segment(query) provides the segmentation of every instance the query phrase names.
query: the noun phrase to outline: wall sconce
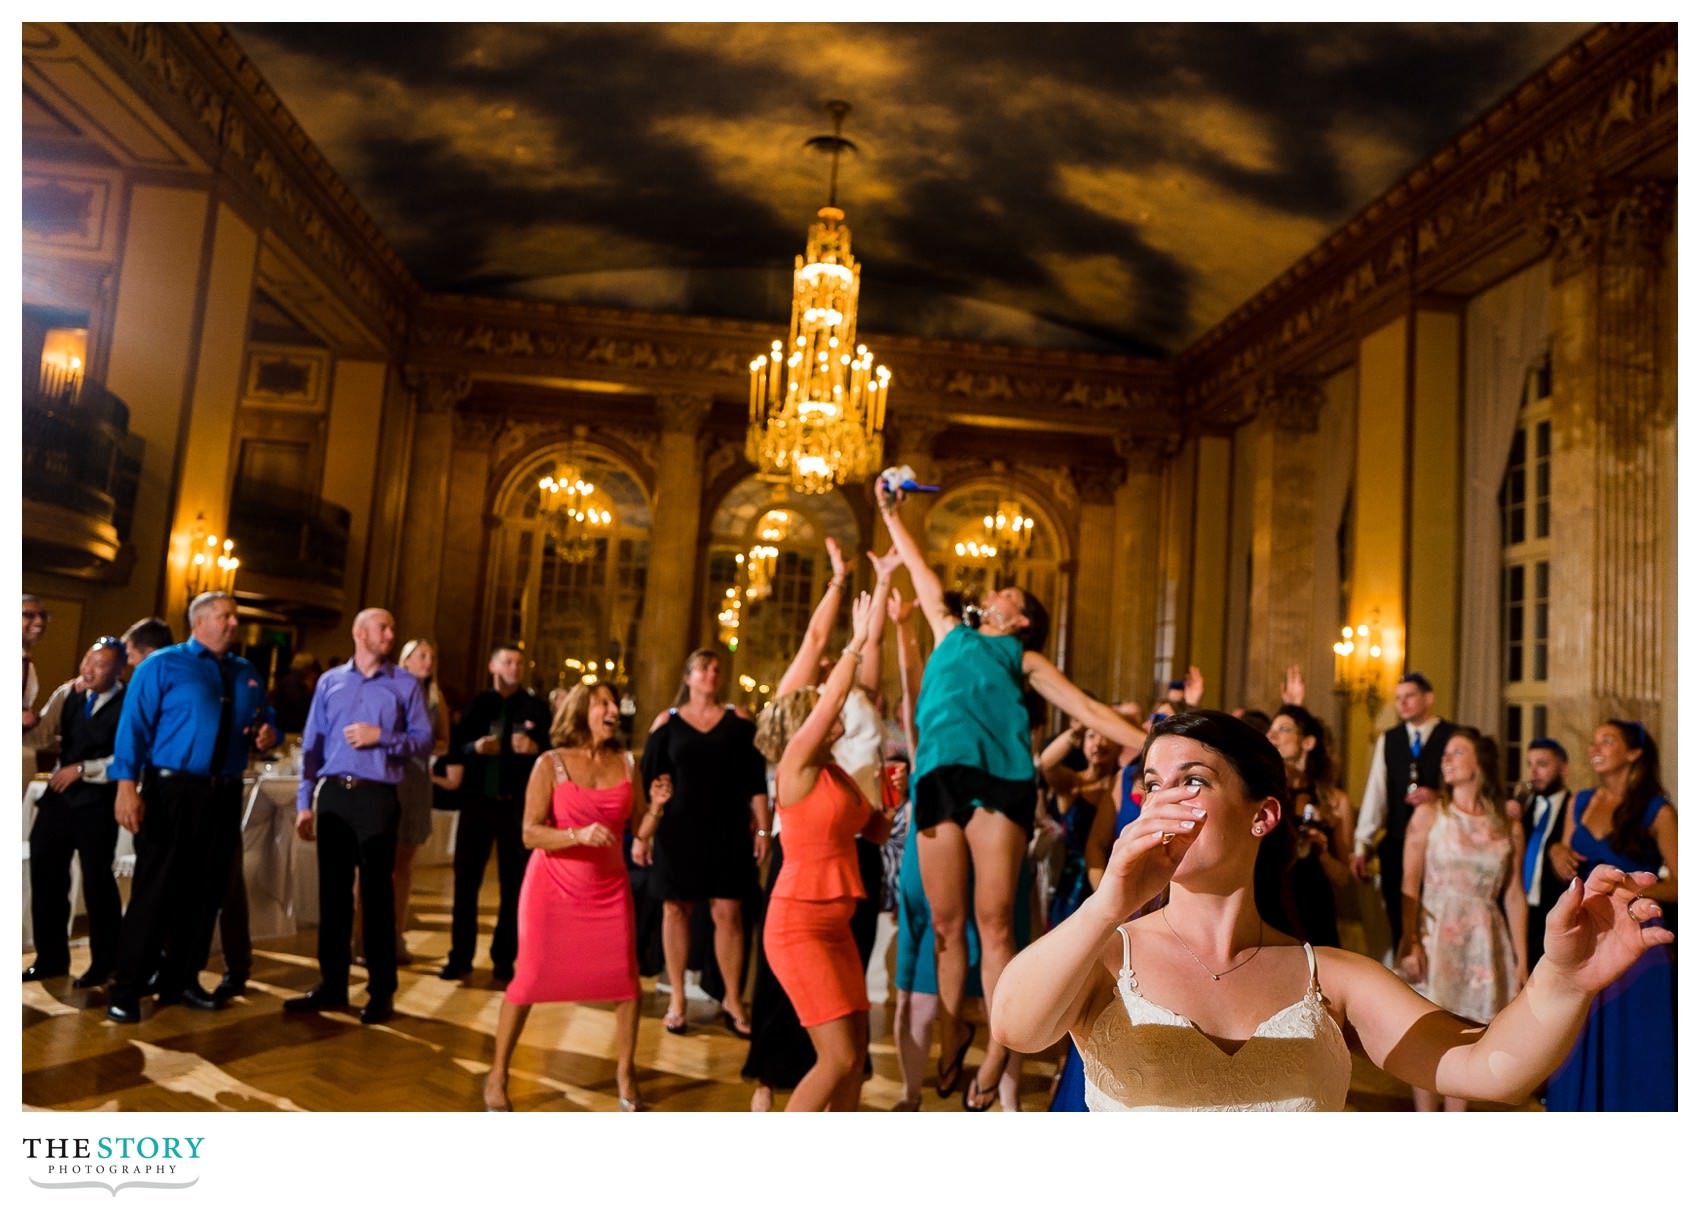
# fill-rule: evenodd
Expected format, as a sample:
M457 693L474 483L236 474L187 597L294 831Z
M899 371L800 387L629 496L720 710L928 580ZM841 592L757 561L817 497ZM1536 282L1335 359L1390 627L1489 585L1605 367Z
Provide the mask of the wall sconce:
M214 590L233 593L234 581L240 562L234 555L233 540L207 533L203 514L198 514L191 537L189 559L186 578L186 585L190 599L202 593Z
M1386 660L1378 608L1371 611L1368 622L1343 626L1341 639L1332 646L1335 657L1335 694L1348 704L1362 702L1371 721L1377 716L1384 699L1383 690Z

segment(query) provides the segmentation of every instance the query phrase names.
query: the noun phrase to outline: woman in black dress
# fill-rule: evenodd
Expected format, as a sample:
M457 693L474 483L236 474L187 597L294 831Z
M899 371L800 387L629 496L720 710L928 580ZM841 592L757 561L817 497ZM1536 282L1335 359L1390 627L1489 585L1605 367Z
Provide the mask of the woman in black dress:
M756 886L756 866L765 856L771 826L763 758L754 746L754 723L734 707L718 702L719 660L714 650L700 649L689 655L676 705L655 719L644 751L643 778L653 800L656 779L671 779L671 799L654 838L650 890L663 901L663 951L671 992L664 1027L673 1034L685 1033L685 971L689 952L691 914L696 902L708 900L714 925L714 951L726 991L722 1003L726 1027L745 1040L751 1034L741 994L745 960L741 901Z
M1350 798L1333 782L1333 764L1327 747L1324 727L1316 717L1299 704L1285 703L1276 713L1266 735L1283 758L1293 805L1294 860L1287 877L1298 920L1292 929L1313 945L1339 947L1336 896L1347 894L1351 888L1350 850L1355 824Z

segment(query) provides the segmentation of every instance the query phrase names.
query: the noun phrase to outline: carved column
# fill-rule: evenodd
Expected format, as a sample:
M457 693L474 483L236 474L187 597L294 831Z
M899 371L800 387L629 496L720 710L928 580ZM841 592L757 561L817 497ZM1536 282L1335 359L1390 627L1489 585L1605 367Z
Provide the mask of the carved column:
M1116 602L1115 564L1116 492L1126 478L1126 465L1119 462L1107 464L1080 464L1069 470L1079 501L1078 531L1074 546L1076 557L1072 651L1069 676L1094 695L1116 701L1113 661Z
M640 746L652 718L670 704L677 687L685 657L698 641L692 611L702 571L703 555L698 544L702 506L704 452L700 433L713 401L707 394L670 393L657 396L660 431L655 451L656 485L648 576L637 646L641 658L634 743Z
M1668 600L1663 527L1673 487L1659 457L1675 420L1661 383L1658 291L1662 248L1671 221L1671 190L1657 181L1598 183L1581 196L1548 208L1546 234L1553 254L1553 414L1549 730L1574 746L1584 741L1601 718L1619 716L1642 720L1662 740L1666 696L1666 615L1675 605Z
M1285 666L1303 660L1310 643L1316 578L1313 560L1316 518L1315 467L1321 451L1317 428L1324 396L1316 384L1306 379L1282 378L1262 384L1252 425L1252 526L1248 624L1246 704L1268 710L1279 703Z
M1152 706L1159 590L1162 578L1159 561L1162 474L1168 455L1167 445L1129 434L1118 435L1114 446L1127 471L1115 493L1112 552L1111 635L1111 671L1100 693L1118 700L1132 697L1148 710Z
M447 558L443 542L445 517L449 501L449 473L453 442L452 412L455 404L466 397L471 388L470 376L406 368L402 380L413 402L413 430L407 488L400 532L400 560L396 578L397 591L391 606L400 633L408 636L426 634L440 643L446 638L437 632L437 604L441 573Z
M485 624L480 615L481 595L490 571L490 540L499 520L487 513L493 445L504 418L494 413L452 413L452 449L448 472L448 507L443 528L442 551L443 574L437 591L436 612L439 661L446 670L463 671L463 687L479 690L486 682ZM519 641L522 637L503 636L502 640Z

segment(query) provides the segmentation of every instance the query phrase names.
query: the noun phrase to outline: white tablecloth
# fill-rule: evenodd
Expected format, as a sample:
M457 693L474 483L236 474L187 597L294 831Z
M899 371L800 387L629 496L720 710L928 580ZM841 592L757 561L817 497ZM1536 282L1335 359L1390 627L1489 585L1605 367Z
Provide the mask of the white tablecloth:
M317 923L318 873L314 844L301 840L296 832L296 796L300 781L291 774L263 774L249 783L246 792L242 827L244 872L250 910L250 934L256 940L285 936Z

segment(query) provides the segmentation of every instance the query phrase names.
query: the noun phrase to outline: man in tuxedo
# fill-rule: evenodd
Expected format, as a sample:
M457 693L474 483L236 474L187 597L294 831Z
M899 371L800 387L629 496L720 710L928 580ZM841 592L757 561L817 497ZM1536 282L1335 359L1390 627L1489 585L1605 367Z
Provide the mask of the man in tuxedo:
M1407 672L1395 688L1394 705L1401 723L1388 730L1375 748L1356 827L1352 870L1359 880L1368 880L1367 861L1372 852L1378 856L1380 889L1387 916L1394 956L1398 955L1402 925L1401 888L1406 827L1417 806L1438 800L1440 784L1440 757L1456 726L1433 714L1434 690L1422 673Z
M119 832L114 812L116 785L107 779L106 768L112 757L125 692L117 677L126 666L125 646L119 639L104 635L84 654L77 679L67 687L58 716L59 761L40 800L30 836L31 907L37 960L22 973L24 982L68 975L70 958L66 925L70 916L70 865L74 853L81 863L84 902L88 912L91 966L72 983L77 990L103 985L114 971L122 911L113 862Z
M1537 738L1527 745L1528 792L1521 800L1527 841L1523 861L1523 881L1529 909L1527 923L1528 965L1531 970L1543 954L1546 918L1568 882L1555 871L1550 855L1551 846L1561 844L1564 836L1564 818L1569 809L1569 790L1566 785L1568 755L1562 744L1551 738Z

